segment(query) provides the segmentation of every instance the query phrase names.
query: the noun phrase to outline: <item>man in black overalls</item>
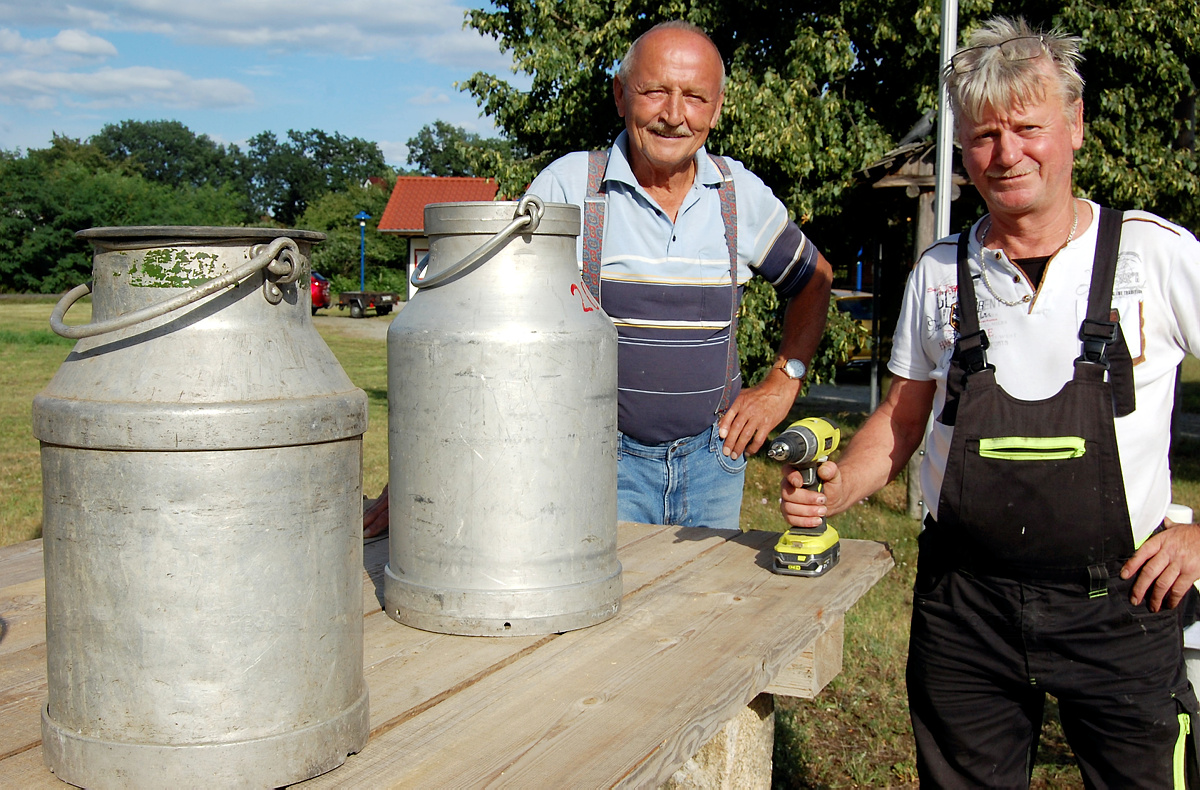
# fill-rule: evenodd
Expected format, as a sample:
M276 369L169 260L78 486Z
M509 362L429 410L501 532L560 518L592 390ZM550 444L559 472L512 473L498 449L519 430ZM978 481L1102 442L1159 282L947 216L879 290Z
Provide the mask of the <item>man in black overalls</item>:
M1189 232L1146 212L1114 212L1072 195L1072 157L1083 141L1082 81L1077 73L1078 39L1032 31L1020 20L995 19L973 35L970 45L955 55L946 76L965 165L989 212L966 233L939 241L923 254L908 284L889 365L896 377L885 401L856 435L838 462L822 465L823 493L805 491L796 472L784 475L782 512L793 526L815 526L820 516L845 510L888 482L904 465L929 428L921 484L932 513L921 536L907 674L909 700L923 787L1028 787L1047 692L1057 697L1064 730L1088 787L1182 787L1195 697L1184 673L1179 604L1200 574L1200 526L1163 522L1171 494L1167 453L1174 367L1200 347L1200 245Z

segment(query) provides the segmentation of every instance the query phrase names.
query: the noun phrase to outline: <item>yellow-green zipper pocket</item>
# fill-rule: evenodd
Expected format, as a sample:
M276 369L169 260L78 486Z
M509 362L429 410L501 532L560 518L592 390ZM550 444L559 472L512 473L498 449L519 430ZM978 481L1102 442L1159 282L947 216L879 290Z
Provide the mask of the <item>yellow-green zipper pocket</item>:
M1029 461L1064 460L1082 457L1085 452L1085 439L1078 437L1010 437L980 438L979 443L979 455L984 458L1004 460Z

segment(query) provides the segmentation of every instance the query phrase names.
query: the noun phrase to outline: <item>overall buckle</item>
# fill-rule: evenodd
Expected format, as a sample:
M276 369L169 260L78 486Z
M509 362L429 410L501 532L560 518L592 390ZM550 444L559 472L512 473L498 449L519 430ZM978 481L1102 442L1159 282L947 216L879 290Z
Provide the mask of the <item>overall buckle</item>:
M1082 322L1079 333L1079 338L1084 346L1078 360L1100 365L1106 369L1110 366L1107 357L1107 347L1117 341L1118 323L1113 321L1101 321L1088 318Z
M986 351L989 347L988 337L984 329L973 333L960 336L957 341L954 355L959 361L964 371L969 374L977 373L989 367L986 358Z
M1089 586L1088 597L1092 599L1106 596L1108 592L1107 585L1109 577L1108 569L1104 563L1088 566Z

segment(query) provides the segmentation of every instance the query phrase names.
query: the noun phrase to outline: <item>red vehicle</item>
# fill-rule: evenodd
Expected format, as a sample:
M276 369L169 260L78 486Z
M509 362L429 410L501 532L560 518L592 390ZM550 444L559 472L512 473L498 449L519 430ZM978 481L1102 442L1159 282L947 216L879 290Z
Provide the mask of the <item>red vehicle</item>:
M316 315L318 309L330 307L331 304L330 295L330 285L328 279L314 271L311 274L311 309L312 315Z

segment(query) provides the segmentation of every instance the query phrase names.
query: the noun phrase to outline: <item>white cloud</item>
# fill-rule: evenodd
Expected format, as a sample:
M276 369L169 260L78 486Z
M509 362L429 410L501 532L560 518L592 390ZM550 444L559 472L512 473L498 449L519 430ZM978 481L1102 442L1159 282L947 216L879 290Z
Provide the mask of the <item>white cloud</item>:
M103 69L89 73L67 72L41 72L28 69L17 69L0 72L0 101L19 104L32 109L47 109L59 102L96 108L133 106L150 103L179 108L219 108L246 105L252 102L254 94L246 87L229 79L197 79L178 71L144 67L132 67L117 69Z
M421 106L444 105L451 103L451 98L446 92L434 87L428 87L424 91L408 100L411 104Z
M81 30L71 29L62 31L52 38L27 39L17 31L5 28L0 30L0 53L15 55L25 59L39 60L64 55L77 56L83 58L106 58L118 55L116 47L109 41Z
M407 167L407 159L409 154L409 150L406 142L390 141L380 141L377 143L384 156L386 162L394 166L401 167Z
M99 57L110 57L118 54L115 46L107 40L79 30L63 30L55 36L53 40L54 44L60 51L82 56Z
M85 27L98 30L156 33L191 43L219 44L232 47L333 52L353 56L388 54L398 59L424 59L442 65L470 65L471 69L499 70L508 68L510 60L500 54L493 40L463 26L466 7L449 0L351 0L334 4L324 0L212 0L200 3L180 3L176 0L47 0L35 3L0 0L0 22L33 26Z

